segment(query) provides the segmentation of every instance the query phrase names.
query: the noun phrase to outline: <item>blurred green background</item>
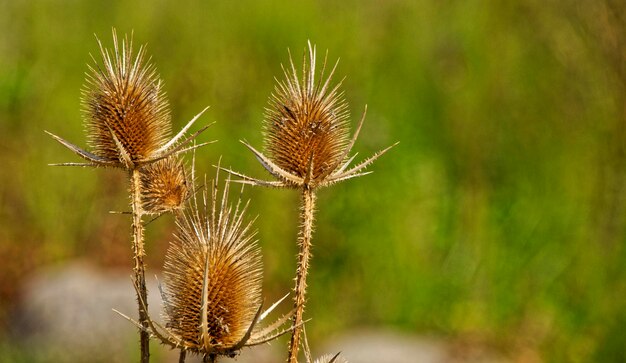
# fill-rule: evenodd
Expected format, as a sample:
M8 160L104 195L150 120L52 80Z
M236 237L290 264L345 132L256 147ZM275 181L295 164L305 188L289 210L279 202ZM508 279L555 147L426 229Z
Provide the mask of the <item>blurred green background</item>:
M176 130L206 105L212 106L200 123L218 122L200 138L220 140L198 152L198 172L214 173L212 166L221 154L223 164L259 177L266 174L238 140L245 139L260 147L263 111L290 48L298 56L310 39L333 60L341 58L337 74L346 77L344 88L354 124L367 103L369 112L356 149L364 157L398 140L400 144L373 165L374 174L320 191L307 312L314 320L308 327L313 342L345 329L362 326L387 326L407 332L478 341L520 362L626 362L626 234L626 6L623 1L298 1L194 1L179 3L163 1L4 1L0 1L0 316L4 332L18 300L20 284L41 266L58 265L81 257L101 266L130 268L128 220L107 211L127 209L125 175L111 171L47 167L48 163L77 160L44 133L45 129L85 146L79 95L90 54L98 55L94 33L110 47L112 26L121 34L133 32L136 45L145 43L166 87ZM276 297L291 288L296 255L297 192L248 188L264 254L266 295ZM159 265L173 224L166 217L149 227L151 267Z

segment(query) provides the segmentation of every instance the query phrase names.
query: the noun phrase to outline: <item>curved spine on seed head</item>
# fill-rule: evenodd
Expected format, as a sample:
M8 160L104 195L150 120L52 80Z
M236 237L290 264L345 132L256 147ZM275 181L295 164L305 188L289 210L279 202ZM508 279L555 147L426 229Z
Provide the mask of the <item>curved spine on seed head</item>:
M285 79L278 81L267 107L264 124L266 152L280 168L301 179L309 178L313 181L322 177L334 166L340 162L343 151L349 140L349 111L343 95L339 90L341 81L331 88L329 87L336 65L324 81L325 60L317 82L315 77L316 65L316 47L309 47L309 63L303 58L302 79L299 78L294 64L290 56L290 70L283 68Z
M82 100L88 140L94 154L109 160L119 160L123 162L135 162L153 157L157 149L168 141L171 131L171 125L169 107L166 96L162 89L162 85L154 65L145 60L145 47L141 46L135 56L133 53L132 38L124 37L120 45L114 31L113 38L113 51L108 51L98 39L101 57L101 66L94 58L94 65L90 65Z
M182 210L191 191L189 189L192 183L188 178L183 161L175 157L170 157L147 165L140 170L141 192L141 204L144 211L148 214L161 214L167 212Z
M82 101L85 127L87 134L87 142L91 150L87 151L47 131L57 141L87 161L82 163L62 163L54 165L105 167L115 167L131 170L207 144L203 143L189 147L190 143L209 126L205 126L190 136L185 135L191 126L208 107L195 116L176 136L171 137L171 121L168 102L156 69L146 58L145 46L141 46L135 54L133 49L132 38L126 36L119 42L115 29L113 32L113 49L106 49L98 38L101 59L99 63L92 55L93 65L88 65L87 80L82 92Z

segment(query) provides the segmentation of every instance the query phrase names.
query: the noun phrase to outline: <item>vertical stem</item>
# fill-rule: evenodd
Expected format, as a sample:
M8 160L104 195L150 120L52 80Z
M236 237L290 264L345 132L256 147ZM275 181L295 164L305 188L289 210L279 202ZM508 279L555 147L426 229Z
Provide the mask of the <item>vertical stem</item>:
M182 349L181 349L179 357L179 363L185 363L186 357L186 350Z
M148 363L150 359L149 347L148 320L148 308L147 291L145 277L145 267L144 258L145 254L143 233L144 227L142 222L143 212L140 197L140 172L135 168L131 172L131 189L133 224L132 222L133 238L133 251L134 265L133 269L135 282L137 286L137 295L139 315L139 322L145 328L140 331L141 363Z
M300 335L302 328L303 314L306 300L305 297L307 284L306 279L309 266L310 252L314 218L315 198L314 190L305 185L302 190L302 195L300 216L301 228L298 239L299 249L297 272L295 289L294 306L296 310L292 325L293 329L289 347L289 352L288 363L297 363L297 359L300 342Z

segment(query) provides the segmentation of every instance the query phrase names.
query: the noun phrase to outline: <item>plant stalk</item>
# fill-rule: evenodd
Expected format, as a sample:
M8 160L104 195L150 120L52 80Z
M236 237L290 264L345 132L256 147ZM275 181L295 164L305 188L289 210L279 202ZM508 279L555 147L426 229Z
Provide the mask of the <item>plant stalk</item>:
M182 349L181 349L179 357L179 363L185 363L186 357L186 350Z
M311 244L311 240L313 228L315 204L315 197L314 190L308 186L304 186L301 193L300 228L301 228L298 239L299 251L295 290L294 304L295 312L292 325L293 328L289 348L288 363L297 363L298 352L300 344L300 335L302 328L303 316L306 299L305 298L307 284L306 279L309 266Z
M144 243L144 227L142 221L144 212L141 205L141 191L140 174L137 168L131 169L131 199L133 220L132 224L133 236L133 253L134 265L133 269L135 282L137 286L137 294L139 317L139 322L144 329L140 329L140 344L141 352L140 363L149 363L150 358L149 345L148 320L148 308L147 291L145 277L145 267L144 258L145 254Z

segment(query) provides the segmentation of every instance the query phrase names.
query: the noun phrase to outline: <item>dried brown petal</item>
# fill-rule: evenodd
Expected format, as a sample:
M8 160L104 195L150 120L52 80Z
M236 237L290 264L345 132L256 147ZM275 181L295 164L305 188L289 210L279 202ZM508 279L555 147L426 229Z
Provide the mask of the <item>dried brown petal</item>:
M96 64L90 67L82 100L88 141L95 155L111 161L134 162L151 158L168 139L171 131L170 117L168 103L153 65L145 61L145 47L140 47L136 55L133 55L132 41L125 37L119 46L116 34L113 30L113 50L105 49L99 41L103 66Z
M326 355L320 357L320 358L316 359L314 363L347 363L349 362L345 359L339 354L331 355L333 354L326 354Z
M316 80L316 50L309 43L309 56L308 63L304 58L301 80L290 56L291 69L284 71L286 78L278 83L269 101L264 124L266 152L274 163L287 172L303 179L310 175L310 179L314 180L325 177L337 167L344 157L344 151L349 141L349 115L347 104L339 90L340 82L332 88L329 85L334 69L330 73L329 78L324 79L325 60L318 80Z
M244 337L253 324L261 302L262 266L260 251L253 238L255 233L251 231L251 223L244 224L243 217L246 208L240 208L239 202L235 207L226 204L227 187L219 204L216 189L212 194L209 206L204 206L204 211L189 211L177 222L178 228L176 239L167 251L164 273L165 286L164 297L166 328L169 333L182 341L182 346L193 352L207 354L224 352L238 344Z
M102 66L94 59L94 65L89 67L90 71L83 92L82 102L88 142L92 150L88 151L50 132L46 132L64 146L85 160L85 162L56 163L51 165L103 167L117 167L131 171L171 156L175 156L208 144L207 142L191 145L198 136L210 126L205 126L190 135L185 135L189 129L208 107L192 118L174 138L169 138L171 127L168 103L153 65L145 60L145 49L141 46L136 55L133 55L132 41L125 37L119 46L115 30L113 30L113 50L105 49L98 39L102 60Z
M140 170L141 190L141 202L144 212L151 214L159 214L175 210L182 209L189 193L188 182L183 162L175 157L170 157L147 165Z

